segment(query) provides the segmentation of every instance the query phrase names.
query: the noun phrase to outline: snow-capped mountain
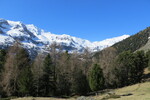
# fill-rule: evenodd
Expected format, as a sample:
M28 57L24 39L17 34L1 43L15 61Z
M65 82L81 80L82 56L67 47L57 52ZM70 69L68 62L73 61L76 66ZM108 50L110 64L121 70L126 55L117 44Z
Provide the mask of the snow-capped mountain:
M0 19L0 47L3 48L7 47L11 45L17 40L19 40L23 45L26 49L31 50L31 49L35 51L42 52L46 52L46 47L47 47L52 44L51 43L55 42L61 46L63 50L67 50L70 52L76 51L81 52L86 48L88 47L91 51L92 52L98 51L110 46L120 41L129 37L129 35L125 35L118 37L113 38L104 40L103 41L91 42L87 40L75 37L68 35L62 34L64 35L59 35L53 34L50 32L46 32L42 29L36 27L36 26L29 24L31 25L26 25L18 21L11 21L3 19Z

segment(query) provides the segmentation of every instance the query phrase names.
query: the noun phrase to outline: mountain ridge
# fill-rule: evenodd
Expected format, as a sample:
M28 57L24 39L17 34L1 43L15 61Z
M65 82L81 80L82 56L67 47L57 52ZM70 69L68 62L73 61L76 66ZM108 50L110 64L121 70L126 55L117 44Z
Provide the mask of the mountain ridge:
M33 47L35 51L41 52L45 52L47 46L51 45L54 42L62 46L63 50L66 50L70 52L76 51L81 52L83 52L85 48L89 48L91 52L94 52L99 51L107 47L112 46L112 45L129 37L129 35L125 35L108 39L101 41L90 42L89 40L79 38L64 34L60 35L57 35L50 32L45 32L44 30L37 27L32 24L23 24L22 22L18 21L13 21L2 19L0 19L0 43L1 49L3 46L3 48L11 45L17 40L18 40L22 43L24 47L28 49L33 49Z

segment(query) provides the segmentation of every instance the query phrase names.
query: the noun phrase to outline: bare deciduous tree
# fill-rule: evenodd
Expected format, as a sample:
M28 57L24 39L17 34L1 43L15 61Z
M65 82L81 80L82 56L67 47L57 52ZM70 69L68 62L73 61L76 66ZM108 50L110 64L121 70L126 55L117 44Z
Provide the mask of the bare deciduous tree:
M37 93L34 95L39 96L40 92L40 87L41 79L43 75L43 65L44 55L40 54L36 56L38 57L35 58L31 71L32 69L32 71L34 82L35 93Z
M17 59L14 58L16 58L16 54L18 53L20 49L20 45L17 43L15 43L14 46L10 47L10 49L8 50L6 62L4 66L4 70L2 74L2 80L1 84L3 88L3 91L6 92L7 95L9 96L13 94L17 89L17 79L20 72L19 71L17 64L18 63Z

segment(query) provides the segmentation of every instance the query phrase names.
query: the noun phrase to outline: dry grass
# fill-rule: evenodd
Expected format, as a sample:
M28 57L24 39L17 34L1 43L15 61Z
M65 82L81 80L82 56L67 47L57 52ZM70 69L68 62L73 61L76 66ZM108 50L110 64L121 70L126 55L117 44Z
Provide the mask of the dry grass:
M50 98L42 97L26 97L22 98L12 99L13 100L76 100L74 98L66 99L59 98L55 98L49 97Z
M116 90L116 94L122 95L125 94L129 94L130 93L134 95L127 96L123 96L118 100L150 100L150 82L145 82L147 83L138 84L131 86L126 87L121 89Z
M144 74L147 75L145 74L150 74L150 70L147 68L144 69Z
M144 83L138 84L122 88L118 89L115 90L115 94L118 95L122 96L119 98L111 98L107 100L150 100L150 82L146 82ZM106 94L104 95L95 96L95 99L98 100L102 100L102 98L104 98L109 95Z
M137 85L128 86L123 88L117 89L114 90L115 94L115 95L119 95L120 97L121 98L116 98L104 99L107 100L150 100L150 82L144 82L146 83L135 84ZM35 98L31 97L27 97L25 98L11 99L14 100L75 100L75 98L64 99L60 98L49 98L39 97ZM95 96L93 97L97 100L104 100L103 98L107 97L108 95L109 94L104 94L102 95ZM128 94L132 94L133 95L128 95Z

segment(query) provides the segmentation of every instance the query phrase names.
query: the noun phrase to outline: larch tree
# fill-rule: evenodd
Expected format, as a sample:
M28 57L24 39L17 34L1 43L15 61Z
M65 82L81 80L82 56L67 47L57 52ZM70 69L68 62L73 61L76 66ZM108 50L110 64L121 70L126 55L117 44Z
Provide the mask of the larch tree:
M2 80L1 85L2 83L3 90L6 94L6 95L10 96L11 95L19 95L18 93L20 88L22 88L19 85L19 77L27 66L29 66L30 62L29 56L26 50L22 48L20 44L19 43L15 43L8 51L5 65L4 66L4 70L2 74Z
M33 85L34 90L32 94L34 94L32 95L39 97L37 96L42 96L42 90L41 92L42 88L42 77L44 73L43 69L43 65L44 55L38 54L33 62L31 70L33 75L33 82L34 80Z

